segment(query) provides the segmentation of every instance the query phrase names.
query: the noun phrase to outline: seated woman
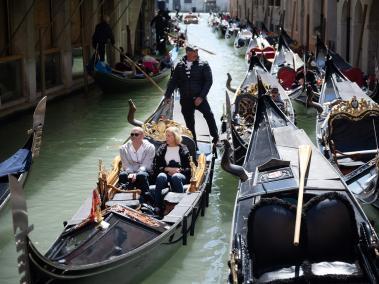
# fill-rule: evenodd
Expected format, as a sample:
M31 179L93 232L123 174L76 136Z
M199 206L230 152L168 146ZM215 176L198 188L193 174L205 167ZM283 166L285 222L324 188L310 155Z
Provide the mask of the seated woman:
M142 62L145 69L147 73L157 74L159 71L159 61L150 55L150 53L149 49L144 49L143 52Z
M185 145L181 144L182 138L177 127L168 127L165 132L166 138L166 143L163 143L157 150L153 165L154 172L157 176L156 181L156 187L153 194L155 202L155 206L162 209L162 198L161 194L162 190L168 186L168 182L170 182L171 188L174 192L182 193L184 190L183 185L189 183L191 175L190 160L190 153Z
M119 182L123 188L127 185L129 187L136 187L142 191L142 196L149 191L149 174L147 174L151 171L155 153L155 146L148 141L144 139L144 133L142 127L134 127L130 134L130 140L126 143L120 147L120 155L122 164L122 168L119 177Z

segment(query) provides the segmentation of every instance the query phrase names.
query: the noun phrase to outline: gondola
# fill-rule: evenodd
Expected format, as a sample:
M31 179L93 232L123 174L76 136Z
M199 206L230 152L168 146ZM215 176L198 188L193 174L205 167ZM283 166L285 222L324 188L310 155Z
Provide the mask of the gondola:
M318 114L316 122L316 140L321 153L326 157L343 177L349 188L362 202L371 203L379 207L377 199L379 186L378 179L379 177L378 172L379 162L378 151L379 129L379 106L360 89L358 85L347 79L334 63L333 59L330 56L326 62L326 72L325 79L320 96L319 105L323 106Z
M165 261L170 253L181 244L186 244L189 235L193 235L196 222L199 216L204 214L212 184L215 155L209 134L201 133L202 141L198 141L198 152L189 130L177 121L183 121L180 110L179 98L175 97L171 104L166 104L163 100L154 113L143 123L134 118L135 107L131 100L128 119L131 124L143 127L147 139L158 146L165 140L165 129L170 126L177 126L182 132L183 140L193 157L191 183L185 186L187 191L183 193L168 192L164 197L166 205L163 220L157 217L150 206L139 202L139 189L127 190L118 187L118 174L120 170L120 156L116 157L113 162L113 169L108 172L100 165L97 186L77 213L65 225L63 231L44 255L40 253L29 238L29 233L27 217L21 186L17 181L11 178L12 197L16 197L13 212L15 235L18 251L22 251L19 261L20 273L32 283L136 283ZM25 212L21 217L18 213L21 209Z
M141 76L133 76L131 79L127 73L124 75L110 71L103 71L95 70L93 76L94 79L97 85L105 92L117 93L118 92L125 92L128 90L135 88L144 88L151 85L151 84L147 78L141 74ZM150 77L156 82L159 82L168 77L171 73L171 68L164 68L157 74Z
M24 184L27 178L33 159L38 157L42 140L42 134L43 130L47 98L43 97L36 106L33 116L33 121L32 128L27 132L28 136L25 145L14 154L6 160L0 163L0 212L10 198L10 193L8 175L11 174L15 176L20 184Z
M144 74L140 74L136 75L131 71L121 72L113 69L108 65L104 62L98 61L94 66L93 70L90 73L94 79L96 83L104 92L117 93L122 93L128 91L126 90L145 88L151 85L150 81ZM168 77L171 73L171 67L165 66L156 74L150 76L155 82L159 82L163 80ZM174 45L170 51L169 54L171 58L171 62L175 62L177 60L179 52L184 49L178 46Z
M229 283L378 283L379 277L378 252L378 239L376 234L364 212L335 169L316 148L304 131L297 128L278 108L266 94L258 98L256 120L243 167L232 164L229 159L230 146L225 139L225 149L221 164L224 170L240 177L233 215L229 262ZM304 156L302 151L298 154L299 149L308 149L308 156Z
M283 104L282 107L282 111L289 117L290 121L294 122L295 118L293 107L291 101L284 90L275 78L269 74L257 56L252 56L250 66L243 81L240 86L235 92L234 99L230 105L229 95L226 93L226 110L223 116L223 125L222 129L232 142L234 151L232 156L234 163L241 165L244 161L250 137L256 122L256 111L260 84L264 84L268 88L277 87ZM259 76L261 79L257 80Z
M231 23L228 27L225 34L225 38L226 42L230 45L234 45L233 44L238 33L240 29L237 23Z
M218 38L220 38L224 39L226 34L227 28L228 30L229 25L228 21L224 19L222 19L220 23L218 28L217 33Z
M271 67L270 72L273 76L277 77L279 81L285 90L291 93L295 93L302 88L292 86L295 81L296 73L303 68L304 63L297 53L294 52L288 44L282 31L279 37L279 41L274 60Z
M358 84L361 88L365 89L364 84L364 78L362 70L358 67L354 67L337 53L330 49L328 49L319 37L317 37L316 52L316 64L319 69L325 69L325 65L326 59L329 55L333 61L336 66L349 80ZM371 93L367 90L365 90L370 97Z
M253 35L252 32L246 29L243 29L239 31L236 37L233 45L235 51L239 56L244 57L250 41Z
M269 62L269 67L272 64L275 56L275 49L266 39L262 34L255 34L250 40L245 56L245 62L249 65L250 60L252 55L254 54L258 54L262 55L265 59L265 60Z
M198 24L198 22L199 20L197 15L191 13L186 15L185 15L183 20L184 24L188 25L189 24Z

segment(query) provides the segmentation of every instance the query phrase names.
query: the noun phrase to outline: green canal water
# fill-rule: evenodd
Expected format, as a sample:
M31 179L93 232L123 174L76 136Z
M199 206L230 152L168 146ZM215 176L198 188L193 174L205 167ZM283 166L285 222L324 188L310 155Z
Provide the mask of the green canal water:
M41 252L45 252L61 231L63 227L63 221L68 220L76 211L96 184L98 169L98 160L102 159L109 170L113 158L118 152L118 148L127 137L131 127L127 122L128 99L133 99L137 107L137 118L142 120L152 112L160 101L160 93L152 87L137 91L125 90L124 94L104 94L96 88L92 88L88 94L76 94L47 103L46 121L40 156L35 162L25 187L28 205L29 219L34 228L30 237ZM189 238L187 246L182 246L156 269L151 275L147 275L143 283L225 283L228 273L227 262L232 216L237 183L237 179L222 171L218 160L216 165L212 191L205 216L200 218L196 226L195 236ZM188 26L188 35L191 43L217 53L213 55L200 51L200 56L209 61L213 72L214 82L208 97L214 113L217 118L221 117L225 96L225 84L227 71L234 77L233 85L239 83L246 71L246 65L243 59L236 56L232 46L228 46L223 39L217 39L207 26L207 16L203 15L199 24ZM12 284L20 282L16 267L16 252L12 229L11 213L9 203L0 214L0 284ZM26 136L24 131L30 127L33 112L26 112L6 121L0 121L0 162L22 145ZM314 141L315 111L304 107L295 103L298 127L305 129ZM370 215L376 217L376 212L369 207ZM163 88L167 81L162 83Z

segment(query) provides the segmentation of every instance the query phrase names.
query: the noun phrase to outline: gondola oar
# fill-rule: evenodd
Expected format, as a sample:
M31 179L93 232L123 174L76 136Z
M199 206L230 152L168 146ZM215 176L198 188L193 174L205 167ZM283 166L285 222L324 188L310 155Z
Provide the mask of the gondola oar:
M123 55L126 59L128 62L132 63L135 67L136 68L143 73L148 80L163 94L164 94L164 92L162 88L146 73L143 69L130 58L124 54ZM115 46L112 45L114 49L118 51L121 55L122 54L121 50L120 50Z
M294 242L295 246L299 245L300 233L301 220L303 201L304 190L305 178L307 170L309 165L312 152L312 150L311 145L300 145L299 148L299 189L297 207L295 227Z
M196 46L197 48L212 55L216 55L217 54L213 52L198 46L197 44ZM174 38L179 39L179 37L170 33L165 33L169 36ZM185 40L185 44L189 43L188 42L188 40Z

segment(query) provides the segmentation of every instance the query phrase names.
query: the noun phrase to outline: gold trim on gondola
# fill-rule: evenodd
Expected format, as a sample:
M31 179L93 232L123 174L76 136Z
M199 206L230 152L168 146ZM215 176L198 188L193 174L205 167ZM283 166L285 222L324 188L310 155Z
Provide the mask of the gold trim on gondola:
M247 85L243 87L239 87L236 92L236 97L242 94L246 94L251 95L255 97L259 96L258 95L258 85L257 83L254 83ZM263 84L266 90L269 90L271 86L268 84Z
M145 136L149 137L157 141L158 141L162 142L166 140L165 133L166 129L170 127L176 127L178 128L181 135L185 135L190 137L193 138L193 136L190 130L181 124L169 119L161 119L157 122L149 122L145 123L142 127L144 131Z
M379 105L370 101L366 100L362 97L359 101L355 96L350 100L346 101L341 101L337 104L333 106L330 113L330 117L333 118L338 117L338 115L346 115L351 116L352 119L357 118L359 119L365 115L365 112L370 111L374 111L379 112Z
M343 118L348 119L354 121L358 121L368 116L379 116L379 105L363 98L359 100L354 96L353 98L347 101L341 101L333 106L329 114L328 121L329 130L328 132L329 134L333 133L333 124L334 120Z

